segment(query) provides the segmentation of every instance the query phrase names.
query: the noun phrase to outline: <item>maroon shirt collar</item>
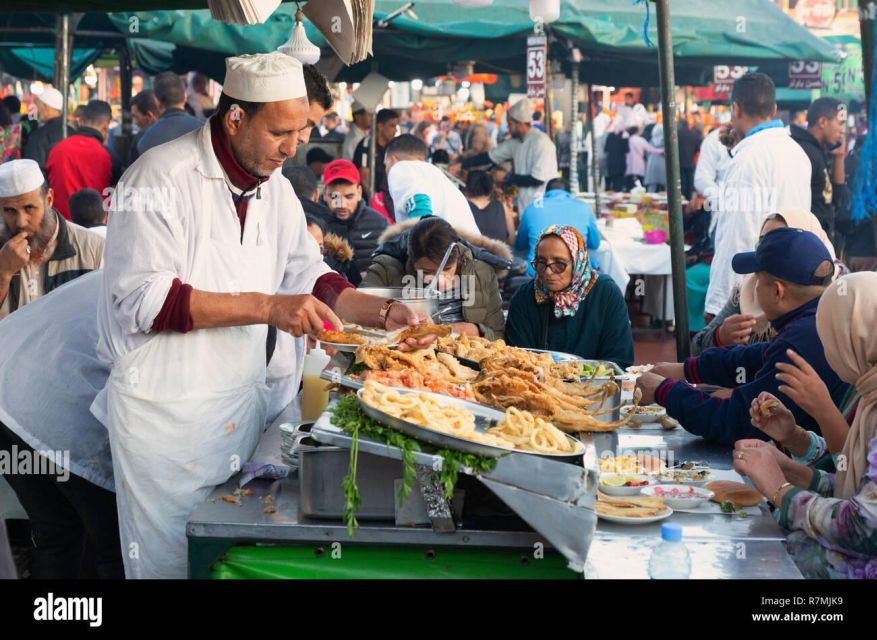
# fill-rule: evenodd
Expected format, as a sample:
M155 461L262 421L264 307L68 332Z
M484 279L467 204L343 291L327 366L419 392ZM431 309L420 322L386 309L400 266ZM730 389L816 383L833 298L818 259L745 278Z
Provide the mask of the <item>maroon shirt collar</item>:
M211 136L211 141L214 152L219 162L232 184L237 188L245 192L254 189L262 182L268 181L268 177L255 176L242 167L234 157L228 140L219 117L215 115L210 118Z

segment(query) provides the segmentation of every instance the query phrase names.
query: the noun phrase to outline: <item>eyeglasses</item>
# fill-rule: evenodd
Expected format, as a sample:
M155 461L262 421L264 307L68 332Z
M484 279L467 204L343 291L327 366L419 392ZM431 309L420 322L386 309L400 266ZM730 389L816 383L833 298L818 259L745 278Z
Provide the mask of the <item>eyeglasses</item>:
M550 269L551 272L555 274L560 274L565 272L569 266L569 263L564 261L557 261L549 263L544 260L536 259L531 262L531 265L537 273L541 274L545 272L546 269Z

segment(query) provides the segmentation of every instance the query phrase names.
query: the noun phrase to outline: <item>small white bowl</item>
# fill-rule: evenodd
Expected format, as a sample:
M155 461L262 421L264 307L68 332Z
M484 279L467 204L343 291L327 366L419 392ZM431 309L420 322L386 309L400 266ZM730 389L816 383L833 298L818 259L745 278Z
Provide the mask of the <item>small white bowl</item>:
M658 404L651 404L636 407L636 412L635 417L641 422L649 423L656 422L667 415L666 409ZM622 417L626 417L635 407L632 405L625 405L620 408Z
M615 497L626 497L639 495L642 489L646 488L655 483L648 475L628 473L602 473L598 485L599 491L607 495ZM602 479L610 477L616 477L623 476L631 480L646 483L633 486L611 486L603 484Z
M673 509L695 509L711 499L715 494L710 490L690 485L676 484L662 484L642 488L641 493L648 496L658 496L663 497L666 505Z

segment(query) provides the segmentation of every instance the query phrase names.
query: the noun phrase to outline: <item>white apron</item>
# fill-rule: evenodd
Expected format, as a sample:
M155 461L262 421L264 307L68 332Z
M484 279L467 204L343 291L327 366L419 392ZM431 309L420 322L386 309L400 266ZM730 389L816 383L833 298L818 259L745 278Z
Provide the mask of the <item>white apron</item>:
M115 361L107 387L107 417L112 448L123 556L127 578L185 578L187 574L186 519L217 485L226 482L254 452L266 418L265 351L267 325L196 330L186 334L164 332ZM236 215L229 198L228 207L198 217L202 238L188 282L196 289L218 292L251 291L271 293L272 253L259 230L263 213L252 199L249 205L244 246L220 232L221 224L211 224L217 216ZM210 202L206 190L202 202Z

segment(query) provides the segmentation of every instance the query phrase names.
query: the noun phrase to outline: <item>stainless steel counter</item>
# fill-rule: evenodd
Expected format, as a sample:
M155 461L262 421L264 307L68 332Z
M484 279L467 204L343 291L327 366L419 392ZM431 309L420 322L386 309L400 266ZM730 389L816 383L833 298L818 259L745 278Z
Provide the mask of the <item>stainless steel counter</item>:
M441 534L426 528L397 527L390 523L361 522L354 538L350 539L343 523L300 519L299 513L298 479L294 474L284 480L272 482L257 479L249 484L255 495L242 498L243 507L217 500L219 495L232 493L237 486L237 477L216 489L208 500L190 516L187 529L190 538L286 542L473 547L490 547L532 549L536 543L544 543L539 534L529 531L464 530ZM686 544L692 556L692 578L736 579L802 578L786 551L783 532L765 508L761 514L744 518L738 516L676 513L670 519L683 525ZM646 578L650 550L660 540L660 523L630 526L599 521L588 559L591 578ZM730 469L730 450L710 444L680 429L671 432L645 429L623 429L610 434L599 434L593 439L597 454L610 449L614 454L637 449L673 453L676 460L698 460L708 462L713 469ZM263 435L253 459L281 465L279 423L299 421L298 405L294 402ZM276 513L264 514L264 497L274 495Z

